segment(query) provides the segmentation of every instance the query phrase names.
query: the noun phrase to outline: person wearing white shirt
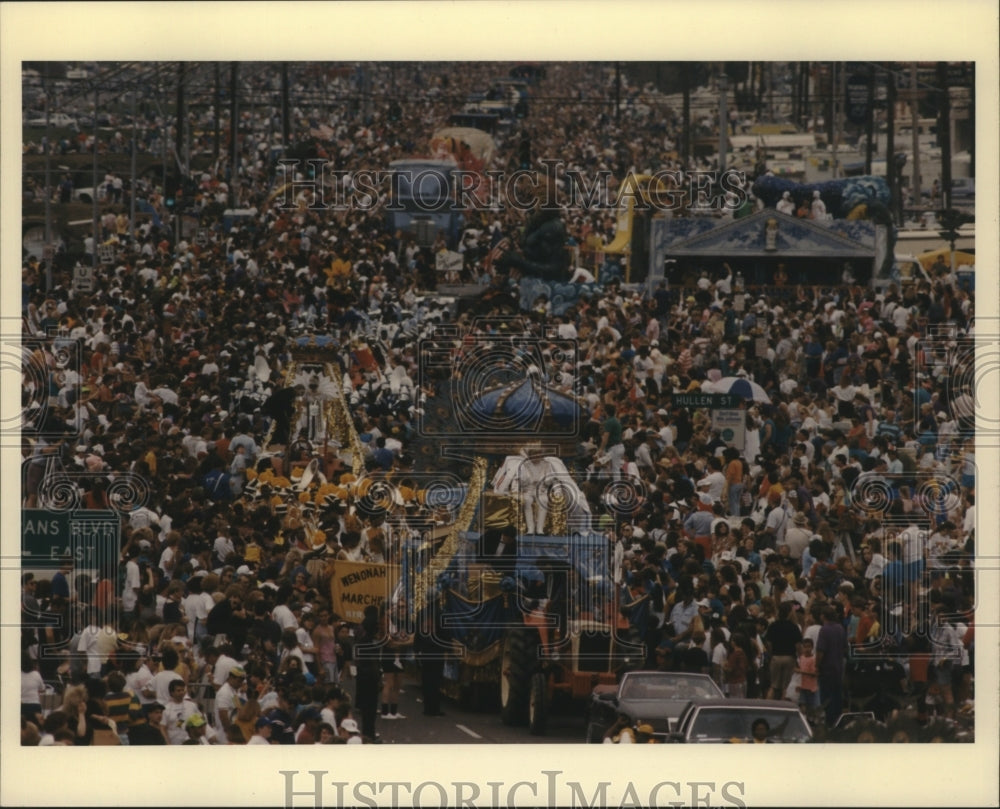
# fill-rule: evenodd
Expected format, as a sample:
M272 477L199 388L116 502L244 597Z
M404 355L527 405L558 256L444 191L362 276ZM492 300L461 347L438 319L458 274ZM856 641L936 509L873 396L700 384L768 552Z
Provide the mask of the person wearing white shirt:
M139 552L138 547L131 547L128 553L128 559L125 566L125 578L122 591L122 609L129 614L135 611L138 601L138 596L141 585L140 569L137 559Z
M785 543L784 542L785 534L789 520L787 511L784 503L779 501L771 510L768 514L765 522L764 533L773 536L773 544L775 548ZM767 544L771 545L771 541Z
M232 723L237 711L244 701L245 683L245 672L241 667L236 666L229 669L225 683L217 689L215 701L215 725L223 734L227 731Z
M962 532L965 537L971 536L975 529L976 522L975 519L975 507L973 494L968 496L969 504L965 513L962 528Z
M156 512L143 505L129 513L129 522L130 526L134 531L153 526L160 527L160 517Z
M101 673L101 659L100 636L103 630L97 621L95 608L89 608L88 624L82 631L77 648L78 651L86 655L87 661L86 668L88 676L99 677Z
M208 614L215 604L214 600L210 594L203 592L200 577L192 577L188 583L188 594L183 601L184 611L189 619L187 626L189 639L196 643L207 634L207 622Z
M282 630L289 629L297 629L299 625L298 621L287 603L281 602L272 611L272 619L279 624Z
M637 467L641 470L650 471L654 471L654 461L650 446L650 441L655 439L655 434L645 434L642 441L638 445L635 450L635 462Z
M164 709L162 723L165 729L169 745L180 745L187 741L188 735L184 725L188 718L200 712L197 704L187 693L187 686L180 678L170 683L169 690L170 698L164 705Z
M147 691L153 691L153 700L160 702L165 705L170 701L170 684L175 681L179 681L183 682L181 675L172 669L164 669L155 675L147 686ZM164 655L164 665L167 661L166 649ZM176 659L176 652L174 652L174 659Z
M272 726L270 721L265 717L261 717L256 721L255 732L247 742L248 745L270 745L271 730Z
M223 533L222 533L214 540L213 547L213 556L218 563L225 564L227 559L236 552L234 543L232 539Z
M721 471L719 459L715 456L710 456L707 461L708 473L698 481L697 486L700 494L707 494L712 502L720 501L724 490L726 481L725 476Z
M156 396L166 405L167 404L176 406L179 402L179 398L178 394L166 386L161 384L151 392Z
M230 649L223 647L219 651L219 655L213 668L213 683L216 689L220 688L227 680L231 669L239 667L240 663L229 654Z

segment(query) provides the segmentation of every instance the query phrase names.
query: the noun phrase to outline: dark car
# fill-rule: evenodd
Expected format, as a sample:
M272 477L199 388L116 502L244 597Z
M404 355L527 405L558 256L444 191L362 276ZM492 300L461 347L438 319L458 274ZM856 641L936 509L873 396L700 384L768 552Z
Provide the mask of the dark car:
M812 731L796 704L787 701L747 699L727 699L723 698L695 702L686 707L681 715L674 731L668 735L668 741L683 743L719 743L748 742L754 739L754 725L759 719L767 723L766 734L762 734L761 741L768 743L804 743L812 740Z
M653 726L655 738L663 741L684 708L693 701L723 697L722 689L706 674L648 671L627 672L617 686L598 686L591 695L587 731L587 743L601 743L605 732L624 715L633 727L644 722Z

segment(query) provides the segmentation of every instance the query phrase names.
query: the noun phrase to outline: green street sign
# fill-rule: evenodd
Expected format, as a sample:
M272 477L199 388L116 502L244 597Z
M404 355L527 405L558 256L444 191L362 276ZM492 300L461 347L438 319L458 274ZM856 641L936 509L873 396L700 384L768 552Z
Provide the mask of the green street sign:
M681 394L673 394L671 398L673 406L694 409L702 408L715 409L732 409L737 408L743 403L744 399L738 395L728 394L700 393L685 393Z
M71 557L76 567L102 569L117 563L120 546L120 517L116 512L108 510L88 510L62 511L47 509L23 509L22 516L21 566L26 568L57 567L64 558Z

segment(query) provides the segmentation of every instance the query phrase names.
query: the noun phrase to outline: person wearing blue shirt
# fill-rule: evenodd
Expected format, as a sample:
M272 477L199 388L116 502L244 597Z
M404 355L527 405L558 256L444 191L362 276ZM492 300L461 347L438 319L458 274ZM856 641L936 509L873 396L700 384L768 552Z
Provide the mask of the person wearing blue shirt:
M58 596L62 597L67 603L70 598L70 588L67 576L72 572L73 566L72 560L64 559L60 565L58 570L53 576L51 583L51 594L53 597Z
M388 472L392 469L395 459L394 453L386 447L386 440L384 436L379 436L376 440L376 449L372 451L371 457L378 466L383 470Z
M914 403L916 411L919 413L923 405L931 403L931 389L933 384L933 380L925 374L918 374L919 383L914 389Z

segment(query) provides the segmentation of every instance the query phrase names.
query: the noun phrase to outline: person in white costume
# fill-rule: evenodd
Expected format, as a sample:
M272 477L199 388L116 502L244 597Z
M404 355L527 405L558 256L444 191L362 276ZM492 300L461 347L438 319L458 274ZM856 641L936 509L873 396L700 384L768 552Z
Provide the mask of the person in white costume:
M492 480L493 491L499 494L512 494L518 496L523 510L527 534L542 534L551 504L550 500L552 489L558 489L560 499L569 499L567 517L570 524L583 530L589 530L590 514L589 505L562 460L555 456L545 456L524 449L520 455L507 456Z

